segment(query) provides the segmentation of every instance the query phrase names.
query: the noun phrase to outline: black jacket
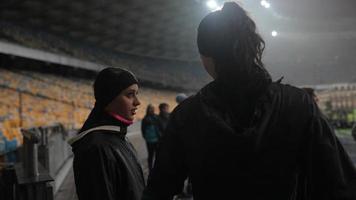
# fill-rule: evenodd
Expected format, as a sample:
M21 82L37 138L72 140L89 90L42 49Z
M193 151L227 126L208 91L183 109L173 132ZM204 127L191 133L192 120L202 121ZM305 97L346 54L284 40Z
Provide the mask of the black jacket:
M104 114L99 120L96 120L95 124L91 124L90 128L106 125L117 127L121 127L121 132L105 130L94 131L86 135L72 144L72 148L74 155L74 161L73 165L76 187L79 200L140 200L144 186L144 180L141 167L136 157L136 153L133 147L126 137L126 126L109 116Z
M312 99L302 90L289 86L275 83L271 84L266 93L257 102L250 127L239 126L237 121L229 111L229 105L217 95L214 82L205 87L196 95L186 100L174 110L159 149L158 157L143 195L143 200L168 200L174 195L180 193L183 183L187 176L191 178L194 196L194 200L225 199L264 200L282 200L293 199L316 200L356 200L356 173L353 165L328 123Z

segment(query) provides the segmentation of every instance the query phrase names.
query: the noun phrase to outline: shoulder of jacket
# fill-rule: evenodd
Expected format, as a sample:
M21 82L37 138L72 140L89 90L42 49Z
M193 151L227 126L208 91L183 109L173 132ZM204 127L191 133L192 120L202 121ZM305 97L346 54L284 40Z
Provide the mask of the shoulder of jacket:
M296 112L302 113L303 112L310 114L308 115L313 115L317 112L317 108L316 104L311 96L304 90L295 86L290 85L286 84L274 83L272 87L273 88L272 90L274 94L273 96L275 97L279 96L284 105L287 106L286 109L289 110Z
M171 114L171 116L177 114L177 113L182 114L191 113L196 110L198 102L198 98L197 95L194 95L189 97L178 105L177 106L173 111Z
M273 82L275 83L272 83L269 89L272 92L282 93L282 94L287 96L292 95L301 96L299 97L304 97L307 93L302 89L292 85L279 83Z
M86 134L81 136L81 135L75 136L78 138L73 138L68 141L68 143L74 147L83 146L83 145L88 147L99 148L111 145L115 137L116 139L119 135L116 131L112 130L93 130Z

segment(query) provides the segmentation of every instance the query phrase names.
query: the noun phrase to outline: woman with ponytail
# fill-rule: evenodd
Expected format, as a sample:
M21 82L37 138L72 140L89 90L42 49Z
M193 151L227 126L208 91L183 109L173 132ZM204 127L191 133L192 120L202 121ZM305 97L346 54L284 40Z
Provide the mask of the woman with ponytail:
M261 60L264 48L264 41L256 31L255 23L238 4L229 1L221 10L208 14L201 22L198 29L197 43L204 67L214 80L203 88L195 95L187 99L174 110L167 127L165 136L162 138L156 162L143 195L143 200L168 200L181 191L184 181L187 177L191 178L194 200L220 199L271 200L301 199L312 200L320 199L327 200L356 200L356 172L353 164L336 137L333 130L318 108L314 100L304 90L272 81Z

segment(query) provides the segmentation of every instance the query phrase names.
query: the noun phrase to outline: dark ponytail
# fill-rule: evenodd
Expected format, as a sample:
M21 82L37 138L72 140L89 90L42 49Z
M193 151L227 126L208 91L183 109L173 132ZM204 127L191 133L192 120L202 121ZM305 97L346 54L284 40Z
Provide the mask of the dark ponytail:
M201 22L198 29L198 34L197 41L200 54L207 57L211 57L214 61L215 67L215 71L217 75L216 81L220 87L223 94L228 94L227 99L236 104L235 110L248 107L254 107L253 102L257 100L259 96L263 94L271 82L271 78L264 66L262 60L262 55L265 47L265 43L261 36L257 33L255 22L247 15L246 11L237 4L233 2L227 2L221 10L208 14Z

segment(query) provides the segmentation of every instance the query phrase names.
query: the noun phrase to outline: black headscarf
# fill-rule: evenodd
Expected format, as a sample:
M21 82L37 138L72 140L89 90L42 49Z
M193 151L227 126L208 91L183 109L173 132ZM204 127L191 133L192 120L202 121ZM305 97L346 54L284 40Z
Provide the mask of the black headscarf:
M95 127L99 123L105 118L109 118L105 112L105 107L118 95L125 89L133 84L138 84L138 81L134 75L129 71L119 68L110 67L106 68L99 72L94 83L94 95L96 100L95 105L86 121L80 131L81 132L89 129Z

